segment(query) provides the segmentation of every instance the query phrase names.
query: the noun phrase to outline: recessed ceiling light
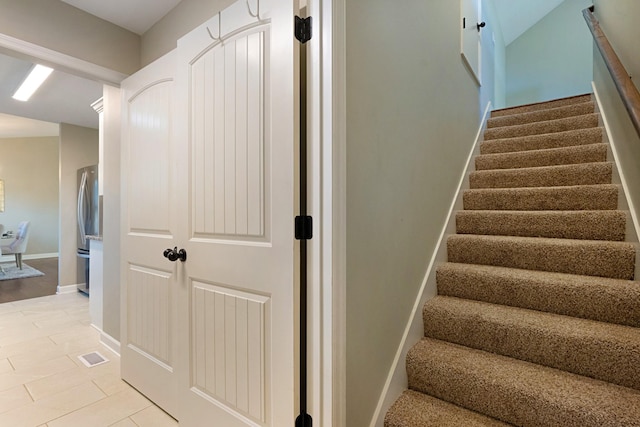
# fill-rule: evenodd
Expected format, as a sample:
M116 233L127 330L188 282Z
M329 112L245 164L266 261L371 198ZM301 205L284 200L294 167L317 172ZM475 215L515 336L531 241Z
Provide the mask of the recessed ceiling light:
M13 96L14 99L21 101L27 101L48 77L54 69L38 64L37 63L25 80Z

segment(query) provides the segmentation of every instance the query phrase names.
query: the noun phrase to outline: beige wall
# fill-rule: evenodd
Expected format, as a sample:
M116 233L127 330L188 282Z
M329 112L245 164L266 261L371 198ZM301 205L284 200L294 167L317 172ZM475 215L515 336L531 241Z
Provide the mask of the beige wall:
M391 366L456 189L479 124L479 89L463 64L460 52L460 2L448 0L404 1L401 8L397 3L384 0L348 0L346 4L347 58L347 352L347 425L351 427L368 426Z
M147 65L175 48L178 39L213 16L219 11L232 4L235 0L183 0L162 19L157 23L142 36L141 59L142 66Z
M626 69L629 74L631 75L636 86L640 91L640 56L638 53L638 41L640 41L640 2L637 0L594 0L595 14L603 30Z
M58 0L0 0L0 33L75 57L126 74L134 73L140 66L140 36L89 14Z
M60 127L59 170L59 198L60 204L59 209L59 228L60 232L59 247L59 285L64 286L77 284L76 275L77 258L76 254L77 244L76 206L77 200L77 169L98 163L98 155L99 143L97 130L62 123Z
M0 214L0 222L4 227L5 231L9 230L16 231L18 223L24 220L31 220L29 240L26 255L57 254L58 250L58 151L59 137L54 137L18 138L0 139L0 179L4 179L5 187L5 211Z

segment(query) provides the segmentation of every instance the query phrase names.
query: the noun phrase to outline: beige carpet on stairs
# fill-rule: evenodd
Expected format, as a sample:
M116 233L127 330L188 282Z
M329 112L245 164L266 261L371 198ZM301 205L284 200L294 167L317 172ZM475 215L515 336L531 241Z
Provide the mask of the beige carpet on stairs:
M614 165L608 155L592 95L584 95L492 112L463 200L463 210L456 213L456 234L447 238L448 261L437 268L438 296L428 301L423 308L424 338L407 353L408 390L403 393L385 415L385 427L453 427L480 426L567 427L640 426L640 282L634 280L636 245L626 240L627 212L617 210L623 189L612 183Z

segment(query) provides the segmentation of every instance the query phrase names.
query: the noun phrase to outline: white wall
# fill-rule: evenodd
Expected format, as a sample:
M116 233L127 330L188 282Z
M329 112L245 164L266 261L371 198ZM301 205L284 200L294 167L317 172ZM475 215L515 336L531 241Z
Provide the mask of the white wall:
M17 138L0 139L0 179L4 180L5 190L5 211L0 214L0 223L4 226L5 232L11 230L15 232L19 223L24 220L30 220L30 234L26 255L51 254L58 254L58 223L59 219L58 204L58 153L59 137L53 137Z
M44 47L126 74L134 73L140 67L140 36L69 5L59 0L0 0L0 33Z
M486 27L481 31L482 39L482 84L480 102L480 109L483 111L486 106L488 101L492 102L493 109L497 109L505 107L506 103L506 49L503 34L496 13L495 5L493 0L482 0L482 20L486 23Z
M355 427L368 426L390 369L455 191L479 123L478 87L464 65L460 52L460 6L457 0L406 0L400 8L398 3L382 0L348 0L346 4L347 66L347 285L347 367L347 425Z
M60 127L59 168L59 228L60 232L59 247L59 286L73 285L77 284L76 275L77 258L76 254L77 246L77 226L76 219L77 197L77 169L98 163L98 130L62 123Z
M638 42L640 39L640 2L636 0L594 0L595 14L605 34L625 67L630 75L637 88L640 90L640 56L638 53Z
M593 61L591 42L592 38L582 16L582 10L592 5L592 0L565 0L563 3L506 47L507 92L506 101L508 106L539 102L546 100L591 92Z

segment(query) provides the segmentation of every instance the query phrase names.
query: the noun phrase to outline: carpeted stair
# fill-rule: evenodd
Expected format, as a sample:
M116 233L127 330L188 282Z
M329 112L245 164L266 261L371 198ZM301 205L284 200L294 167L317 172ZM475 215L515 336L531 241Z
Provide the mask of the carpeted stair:
M613 164L607 161L607 149L590 94L554 101L495 111L490 119L463 200L464 210L456 213L456 234L447 237L448 262L437 268L438 295L424 304L423 313L425 337L410 350L406 360L409 388L386 413L385 427L542 426L575 427L640 426L640 282L634 281L636 245L626 241L627 213L617 209L622 189L612 183Z

